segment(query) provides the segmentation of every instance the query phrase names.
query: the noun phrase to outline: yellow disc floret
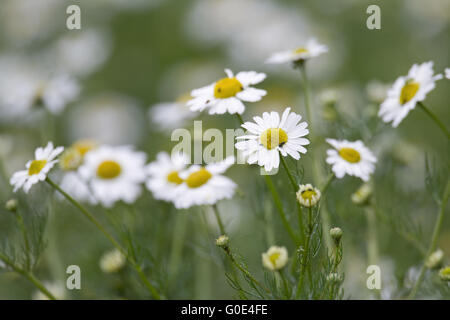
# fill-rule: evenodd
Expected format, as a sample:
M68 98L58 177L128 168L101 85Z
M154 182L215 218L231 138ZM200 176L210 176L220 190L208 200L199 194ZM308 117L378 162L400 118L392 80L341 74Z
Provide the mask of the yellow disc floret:
M214 97L218 99L222 99L229 98L234 96L239 92L243 90L243 86L240 81L234 77L232 78L224 78L216 82L216 83L214 87Z
M113 179L119 176L122 170L120 164L115 161L109 160L105 160L107 161L104 161L98 166L97 171L97 175L99 178L106 179Z
M353 148L349 148L345 147L339 150L339 155L345 160L351 163L356 163L360 162L361 158L360 153L354 149Z
M212 174L206 169L205 168L201 168L201 169L197 171L190 174L185 181L188 187L193 188L197 188L203 185L209 181L212 177Z
M280 252L275 252L269 255L269 259L273 266L275 267L277 263L277 261L279 258L281 254Z
M69 148L61 155L59 164L61 168L65 171L70 171L75 170L81 165L83 161L83 157L82 155L77 149L73 148Z
M295 51L294 49L294 53L297 54L307 53L309 51L305 48L301 48L303 47L299 48L298 47Z
M80 140L76 142L71 147L75 149L83 156L88 152L97 147L97 145L94 141L87 139L85 140Z
M28 175L32 175L39 174L43 168L44 168L47 163L47 160L33 160L30 165L30 166L28 170Z
M178 185L182 183L183 181L179 176L177 171L171 171L167 176L167 181L169 181L171 183L176 184Z
M407 81L405 85L403 87L401 91L400 98L400 104L403 105L410 101L412 99L413 99L420 87L419 83L411 81Z
M283 145L288 141L288 137L286 132L283 129L279 128L270 128L272 129L268 129L261 134L260 139L261 144L267 149L270 150Z

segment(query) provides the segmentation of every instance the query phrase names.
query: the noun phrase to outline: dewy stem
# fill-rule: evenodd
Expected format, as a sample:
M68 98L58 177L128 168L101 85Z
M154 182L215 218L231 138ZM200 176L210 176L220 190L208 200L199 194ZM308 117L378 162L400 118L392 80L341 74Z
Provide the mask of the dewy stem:
M272 180L270 176L269 175L265 175L265 177L266 183L271 193L274 200L275 205L280 216L284 226L286 230L295 244L298 245L298 240L286 217L280 198L276 190Z
M438 215L434 228L431 240L430 245L425 256L424 261L420 270L419 275L413 288L407 299L413 299L417 293L426 271L426 262L431 254L433 253L436 247L439 234L441 229L445 211L450 194L450 179L448 179L447 182Z
M104 235L127 259L136 271L144 284L149 291L155 299L160 300L161 297L154 287L149 281L142 270L140 266L126 251L114 238L88 210L68 194L49 178L47 176L46 182L57 191L62 195L72 204L101 231Z
M45 287L31 272L23 269L14 264L11 260L2 253L0 251L0 260L10 267L16 272L20 274L30 281L35 287L51 300L56 300L55 296L47 289Z
M432 120L436 123L446 136L449 141L450 139L450 133L445 126L434 113L430 112L432 111L426 107L422 102L418 102L418 104Z

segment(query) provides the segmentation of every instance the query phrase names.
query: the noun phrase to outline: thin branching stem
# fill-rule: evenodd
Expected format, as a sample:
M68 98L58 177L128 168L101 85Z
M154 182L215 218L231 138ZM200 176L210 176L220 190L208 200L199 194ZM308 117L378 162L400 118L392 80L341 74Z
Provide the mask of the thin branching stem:
M222 220L220 216L220 213L218 209L217 204L213 204L215 205L212 205L213 210L218 224L221 235L226 235L226 233L224 225Z
M297 286L296 296L296 300L300 298L301 291L303 287L304 278L307 264L309 256L309 247L313 231L312 216L312 209L308 207L308 219L307 223L308 233L306 239L305 247L304 252L302 257L301 268Z
M46 182L57 191L62 195L72 204L101 231L104 235L127 259L138 274L141 280L152 295L155 299L160 300L161 296L147 278L141 267L115 239L89 211L77 201L68 194L49 178L47 176Z
M431 254L433 253L436 247L444 216L445 211L450 194L450 179L447 179L447 183L445 188L444 193L436 222L434 228L430 244L424 259L424 263L422 265L420 270L419 275L409 296L408 295L408 299L414 299L419 289L421 283L424 277L426 269L426 262Z
M14 270L14 271L23 276L29 281L40 291L51 300L56 300L55 296L34 276L31 272L19 267L6 256L2 253L0 251L0 260L2 261L8 266Z
M288 167L284 158L280 153L279 155L282 165L285 170L287 174L292 187L295 194L298 190L298 185L295 180Z
M431 110L426 107L422 102L418 102L418 104L422 109L438 126L446 136L449 141L450 139L450 133L447 129L445 125L443 123L435 114L431 112Z

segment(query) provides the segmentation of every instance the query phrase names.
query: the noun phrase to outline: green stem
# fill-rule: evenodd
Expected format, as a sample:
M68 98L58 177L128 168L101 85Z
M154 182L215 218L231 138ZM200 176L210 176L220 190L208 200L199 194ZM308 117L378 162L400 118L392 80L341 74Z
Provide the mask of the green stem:
M170 284L174 283L172 281L176 280L179 268L182 252L183 244L187 226L186 215L182 213L178 213L175 218L176 220L175 222L173 238L171 246L171 252L169 262L169 269L168 267L170 277L169 282Z
M334 173L331 173L328 177L324 185L321 189L321 196L323 196L331 183L335 177Z
M426 107L422 102L418 102L418 104L425 112L439 127L443 132L446 135L447 139L450 139L450 133L447 129L446 127L441 120Z
M303 257L301 264L301 269L298 281L296 295L296 299L299 299L303 285L307 262L309 255L309 246L312 233L313 229L312 222L312 212L311 208L308 208L308 234L306 238L305 250L302 259Z
M283 156L282 157L281 152L279 155L282 165L284 168L287 174L292 187L295 194L298 190L298 186L286 163Z
M213 210L218 224L221 235L226 235L226 233L223 222L220 216L219 210L218 209L217 204L213 204L215 205L212 205Z
M286 217L280 198L273 184L273 182L270 176L269 175L265 175L265 177L266 183L271 193L274 200L275 205L280 216L283 224L286 230L296 245L298 244L298 240Z
M104 235L127 259L138 274L140 278L149 291L155 299L159 300L162 298L154 287L149 281L142 270L141 266L138 264L114 238L101 224L90 212L63 190L55 183L51 179L47 177L46 182L57 191L62 195L72 204L101 231Z
M0 258L4 263L10 267L16 272L20 274L30 281L34 286L51 300L56 300L56 299L53 294L49 291L45 287L32 273L21 268L17 266L7 257L2 253L0 251Z
M379 261L378 243L377 239L376 218L375 213L373 208L366 206L365 211L367 222L367 247L368 265L377 265ZM379 300L381 297L380 290L375 290L375 295Z
M310 134L312 131L312 117L310 103L309 83L306 70L306 63L302 62L300 66L301 78L302 76L302 82L304 94L304 99L306 114L307 121L309 125Z
M30 247L28 237L26 230L25 224L23 218L19 212L17 210L16 212L16 216L20 231L21 231L24 242L25 247L26 261L26 270L30 270L31 266L30 249Z
M244 123L242 116L240 114L236 113L236 115L241 125Z
M450 194L450 179L448 179L444 193L437 219L434 228L430 244L424 259L424 262L420 270L419 275L415 284L408 298L409 299L413 299L417 293L425 274L426 268L425 264L429 257L434 251L436 247L443 220L446 207Z

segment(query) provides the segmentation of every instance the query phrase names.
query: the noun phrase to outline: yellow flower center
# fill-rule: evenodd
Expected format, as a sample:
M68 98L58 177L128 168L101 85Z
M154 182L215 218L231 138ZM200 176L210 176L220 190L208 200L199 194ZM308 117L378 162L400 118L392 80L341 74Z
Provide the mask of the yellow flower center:
M283 129L279 128L270 128L272 129L268 129L261 134L260 139L262 145L269 150L276 148L276 147L284 145L288 140L288 138L287 134Z
M96 143L94 141L90 140L82 140L75 142L71 147L75 149L83 156L88 152L95 148L96 147Z
M215 98L219 99L223 99L235 96L237 93L243 90L243 87L241 83L234 77L232 78L224 78L216 82L214 89L214 94Z
M211 177L212 179L212 174L207 170L205 168L201 168L201 169L197 171L190 174L185 181L188 187L193 188L197 188L203 185L208 182Z
M280 257L280 253L278 252L276 252L269 255L269 260L272 264L272 265L276 266L276 262L279 258Z
M116 162L111 160L107 160L105 161L104 161L98 166L97 171L97 176L103 179L113 179L120 175L120 174L122 170L121 165Z
M28 170L28 175L34 175L40 173L40 171L44 168L47 163L47 160L33 160Z
M313 197L317 195L316 191L315 191L312 189L308 189L301 192L301 197L305 200L309 200L311 202Z
M401 91L400 98L400 104L403 105L410 101L416 94L419 89L420 86L419 83L410 81L407 81L405 85L403 87Z
M449 276L450 276L450 267L445 267L447 268L442 269L441 273L444 275Z
M60 166L63 170L68 171L75 170L81 165L83 160L81 154L78 150L73 148L69 148L61 155L60 160Z
M182 183L183 181L179 176L177 171L171 171L167 176L167 181L169 181L171 183L176 184L178 185Z
M305 48L301 47L302 48L296 48L298 49L294 50L294 53L297 54L307 53L309 51Z
M351 163L356 163L360 162L361 158L360 153L354 149L352 148L348 148L344 147L339 150L339 155L345 160Z

